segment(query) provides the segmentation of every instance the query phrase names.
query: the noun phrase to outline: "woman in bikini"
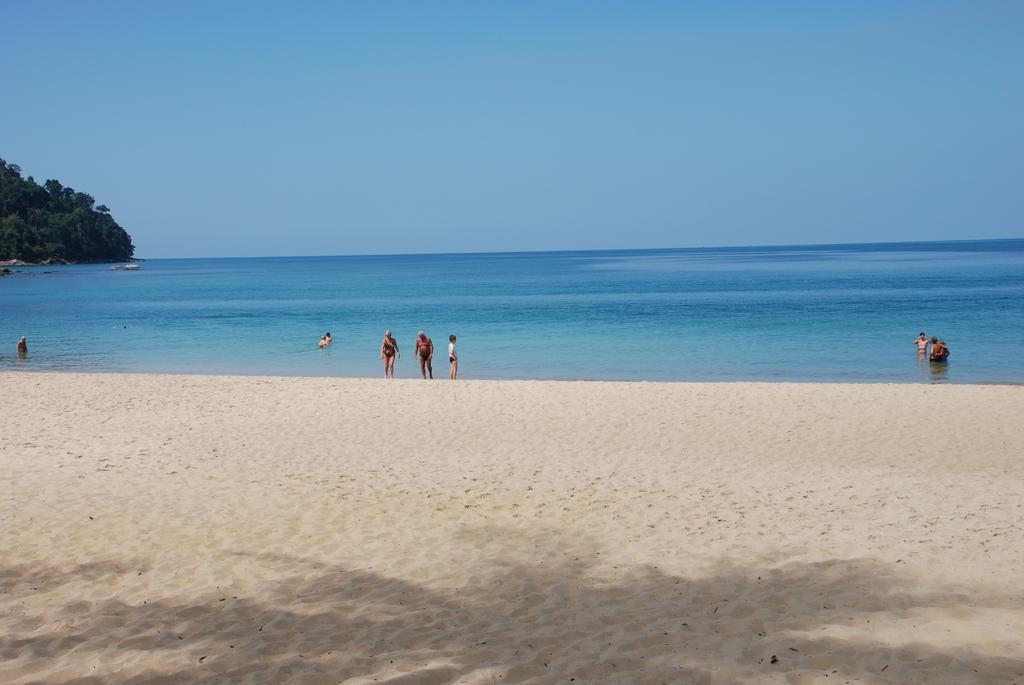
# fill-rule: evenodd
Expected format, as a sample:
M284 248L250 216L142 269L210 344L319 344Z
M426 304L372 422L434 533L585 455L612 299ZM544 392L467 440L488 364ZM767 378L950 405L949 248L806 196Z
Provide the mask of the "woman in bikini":
M418 332L416 343L416 354L419 359L421 367L421 375L425 380L429 371L429 378L433 380L432 363L432 359L434 351L434 347L430 338L422 330Z
M396 358L400 357L400 353L397 341L392 336L391 330L386 330L381 344L380 355L384 363L385 378L394 378L394 366Z
M926 355L927 349L931 342L926 336L924 332L921 332L918 338L914 342L918 350L919 356L923 357Z

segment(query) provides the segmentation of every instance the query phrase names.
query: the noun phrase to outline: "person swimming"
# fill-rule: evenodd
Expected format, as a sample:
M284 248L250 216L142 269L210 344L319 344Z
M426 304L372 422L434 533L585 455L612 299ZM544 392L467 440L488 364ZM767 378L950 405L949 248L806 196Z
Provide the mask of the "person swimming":
M27 355L28 349L27 343L27 339L25 336L21 336L17 344L17 353L18 357L23 358Z
M397 341L393 338L391 329L385 331L384 337L381 344L380 355L384 363L385 377L394 379L394 368L395 360L400 357L400 351Z
M429 378L433 380L432 363L432 359L434 351L434 347L430 338L422 330L418 332L415 349L416 354L419 359L421 368L421 375L425 380L429 371Z
M946 362L950 355L950 351L944 340L934 338L931 339L932 347L930 358L930 362Z
M921 356L925 355L928 347L932 342L927 338L926 334L922 331L919 336L914 342L918 350L918 354Z
M318 344L320 348L324 348L331 344L333 340L330 332L326 332L324 336L320 340Z

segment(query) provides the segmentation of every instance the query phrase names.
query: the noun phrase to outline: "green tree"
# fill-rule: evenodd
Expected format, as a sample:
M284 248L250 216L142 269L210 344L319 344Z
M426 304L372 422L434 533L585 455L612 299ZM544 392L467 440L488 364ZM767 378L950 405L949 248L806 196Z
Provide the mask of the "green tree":
M56 179L49 179L41 187L31 176L23 179L20 167L0 159L0 259L19 259L32 262L47 259L64 259L72 261L123 261L133 257L134 249L130 235L113 219L106 205L96 206L94 196L64 186Z

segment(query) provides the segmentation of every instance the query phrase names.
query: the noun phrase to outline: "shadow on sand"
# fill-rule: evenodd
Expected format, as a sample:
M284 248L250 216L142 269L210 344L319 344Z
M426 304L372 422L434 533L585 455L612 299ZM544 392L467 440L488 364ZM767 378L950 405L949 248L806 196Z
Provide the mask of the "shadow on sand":
M621 567L600 564L600 547L587 558L566 555L555 534L527 536L511 531L485 528L467 531L456 546L473 545L493 561L459 587L443 587L443 580L425 578L418 583L307 559L271 554L249 555L253 563L289 572L253 596L210 596L194 603L154 602L132 605L114 598L101 602L76 602L61 609L68 620L50 630L39 620L18 624L10 614L0 620L15 628L0 636L0 664L20 665L25 682L152 683L297 682L303 683L378 682L394 683L515 682L726 683L783 682L917 682L943 683L1024 682L1024 665L1019 651L1003 657L997 645L984 654L967 646L939 646L929 641L933 633L913 633L915 619L939 610L951 620L974 620L986 606L1021 609L1021 598L914 592L912 582L896 567L866 558L762 567L729 565L691 577L671 575L651 566ZM16 567L0 569L0 591L8 598L88 579L101 584L108 575L137 572L127 563L102 562L68 570ZM97 664L95 677L30 676L59 656L76 662ZM894 639L893 621L907 628Z

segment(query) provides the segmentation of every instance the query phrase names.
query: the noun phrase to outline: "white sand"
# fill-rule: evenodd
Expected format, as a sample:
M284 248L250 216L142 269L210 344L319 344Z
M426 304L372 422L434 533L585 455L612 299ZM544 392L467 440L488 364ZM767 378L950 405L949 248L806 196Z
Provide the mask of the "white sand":
M1024 683L1024 387L887 385L469 382L0 373L3 407L0 481L0 683L341 683L593 683Z

